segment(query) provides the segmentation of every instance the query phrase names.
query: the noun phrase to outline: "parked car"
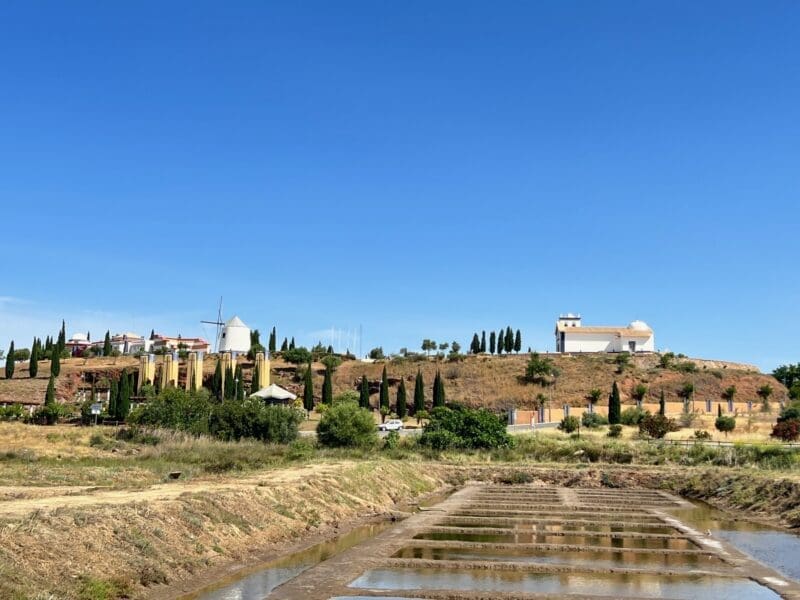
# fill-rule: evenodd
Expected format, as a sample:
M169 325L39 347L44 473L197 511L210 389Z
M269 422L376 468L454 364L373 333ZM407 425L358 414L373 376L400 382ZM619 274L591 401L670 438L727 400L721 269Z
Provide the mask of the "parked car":
M379 425L379 431L398 431L403 429L403 422L398 419L390 419Z

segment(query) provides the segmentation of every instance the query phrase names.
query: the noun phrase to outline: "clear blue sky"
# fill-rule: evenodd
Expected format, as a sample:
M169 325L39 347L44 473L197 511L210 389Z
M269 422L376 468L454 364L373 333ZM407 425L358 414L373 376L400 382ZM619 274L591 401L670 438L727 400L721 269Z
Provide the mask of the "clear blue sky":
M63 315L70 330L128 330L212 335L198 320L215 316L218 296L224 296L225 314L311 344L328 328L364 330L363 349L417 347L424 336L467 344L474 329L522 328L524 346L553 350L553 323L559 312L582 312L587 324L623 324L639 318L655 327L657 346L692 355L753 362L766 369L799 358L800 94L800 2L761 2L430 2L395 2L2 2L0 8L0 227L4 249L0 281L0 347L55 332Z

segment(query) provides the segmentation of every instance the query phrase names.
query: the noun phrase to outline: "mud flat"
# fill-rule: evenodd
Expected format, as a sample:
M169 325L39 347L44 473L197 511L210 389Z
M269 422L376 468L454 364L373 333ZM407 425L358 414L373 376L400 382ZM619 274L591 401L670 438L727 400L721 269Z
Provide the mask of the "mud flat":
M472 484L464 487L431 510L424 511L314 567L275 589L269 598L288 600L297 598L351 600L367 598L541 598L556 597L589 598L669 598L740 599L800 598L800 584L743 554L726 541L698 530L676 516L691 504L665 492L638 488L605 490L518 485Z

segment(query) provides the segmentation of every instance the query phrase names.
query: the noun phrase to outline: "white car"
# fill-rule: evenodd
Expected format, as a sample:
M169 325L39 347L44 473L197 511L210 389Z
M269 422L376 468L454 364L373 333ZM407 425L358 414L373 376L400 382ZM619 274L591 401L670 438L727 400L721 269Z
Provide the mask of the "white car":
M403 429L403 422L398 419L390 419L378 426L380 431L399 431Z

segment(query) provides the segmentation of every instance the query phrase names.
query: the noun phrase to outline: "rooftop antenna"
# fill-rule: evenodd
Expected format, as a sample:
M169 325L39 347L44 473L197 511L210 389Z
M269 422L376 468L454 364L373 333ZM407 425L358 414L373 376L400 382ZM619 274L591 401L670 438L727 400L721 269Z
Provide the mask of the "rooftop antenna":
M216 326L216 332L215 341L214 352L217 353L220 340L221 333L221 329L224 324L222 320L222 310L223 300L221 296L219 300L217 320L215 321L211 321L201 320L201 323L207 324L211 324Z

